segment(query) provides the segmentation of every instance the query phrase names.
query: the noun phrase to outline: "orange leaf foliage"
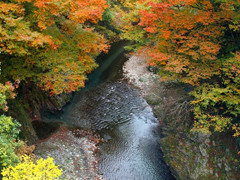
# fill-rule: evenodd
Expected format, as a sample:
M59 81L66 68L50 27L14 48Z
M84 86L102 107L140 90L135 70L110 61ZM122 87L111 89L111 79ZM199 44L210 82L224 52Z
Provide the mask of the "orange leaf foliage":
M30 1L34 3L34 5L38 8L35 13L35 17L37 17L38 21L38 25L41 30L43 30L50 26L54 23L54 18L52 17L62 15L66 16L71 20L77 23L85 23L86 21L90 21L93 23L97 23L99 19L100 20L102 19L102 15L104 11L107 7L106 0L87 0L89 1L83 0L24 0L19 0L19 2L26 2L24 1L30 2Z
M198 1L196 0L164 0L160 2L146 0L142 0L142 6L144 6L143 10L139 10L140 22L137 24L142 27L146 32L152 43L147 47L147 53L150 58L150 64L161 65L161 72L170 72L176 75L175 78L180 78L181 81L195 85L197 85L201 79L207 79L217 73L219 68L214 61L215 61L221 47L218 40L223 34L224 27L220 23L226 21L231 15L231 13L225 14L227 13L222 14L222 11L217 11L209 0Z
M89 22L96 23L102 19L102 15L107 7L106 0L20 0L16 0L11 3L0 2L0 48L1 52L9 56L9 62L4 62L6 68L2 71L8 76L14 79L18 78L24 80L27 78L33 78L44 89L54 94L65 92L77 91L80 87L84 87L84 83L86 79L86 74L91 72L97 65L94 59L100 52L107 52L109 47L107 41L104 36L96 32ZM30 3L32 6L26 6L26 3Z

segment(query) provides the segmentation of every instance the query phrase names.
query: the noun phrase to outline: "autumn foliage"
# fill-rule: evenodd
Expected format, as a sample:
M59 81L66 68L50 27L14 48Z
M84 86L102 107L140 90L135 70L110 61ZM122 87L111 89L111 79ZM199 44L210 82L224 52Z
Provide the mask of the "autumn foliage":
M34 161L31 157L25 155L25 156L20 157L22 162L15 166L11 166L7 168L5 168L2 172L3 178L1 179L6 180L12 180L25 179L40 180L44 179L53 180L59 179L63 171L57 168L59 167L55 165L52 158L48 157L47 159L40 159L35 162Z
M112 20L111 24L120 32L121 39L126 39L137 42L129 48L145 54L149 61L149 66L157 67L162 81L173 80L185 84L189 84L195 89L191 94L193 98L192 105L195 118L193 130L208 133L215 131L220 132L227 130L233 130L234 137L240 135L239 115L240 111L239 99L240 95L240 83L239 79L240 67L240 47L239 43L240 21L240 0L137 0L117 0L108 7L106 0L10 0L12 1L0 1L0 60L2 68L1 89L8 87L3 85L5 82L18 80L25 81L32 81L44 90L53 95L75 91L84 86L89 73L98 66L94 58L102 52L107 52L109 47L106 38L106 34L101 33L94 28L95 24L102 20L102 16L105 12L105 18ZM0 105L4 107L5 99Z
M33 81L45 90L49 91L52 95L64 92L70 92L75 91L84 86L86 78L86 74L91 72L97 65L94 59L99 53L108 51L108 43L104 36L96 32L91 25L102 19L102 15L107 7L106 0L91 0L89 1L81 0L16 0L8 2L0 2L0 46L2 67L3 81L15 79Z
M239 24L240 20L239 13L240 2L236 0L217 1L203 0L164 0L160 1L156 0L121 0L126 9L118 9L123 22L121 25L122 32L122 37L132 40L138 43L139 51L149 59L149 65L158 67L159 70L160 80L172 80L192 85L196 89L191 93L194 98L192 102L195 118L195 122L193 130L208 133L214 131L221 132L229 129L235 131L234 136L239 136L239 116L240 112L239 99L240 86L239 77L239 40Z
M11 0L0 2L0 73L1 77L0 82L0 169L0 179L57 179L61 175L61 171L54 163L52 158L36 160L36 157L32 156L33 147L20 140L19 135L21 125L11 117L4 114L8 110L7 99L11 99L15 97L19 86L23 87L25 83L29 83L39 86L41 90L45 90L49 95L57 95L61 93L68 93L75 91L84 86L87 75L98 66L94 59L102 52L107 52L109 45L104 33L101 34L95 30L94 25L98 23L102 19L102 15L107 7L106 0L91 0L87 1L83 0Z

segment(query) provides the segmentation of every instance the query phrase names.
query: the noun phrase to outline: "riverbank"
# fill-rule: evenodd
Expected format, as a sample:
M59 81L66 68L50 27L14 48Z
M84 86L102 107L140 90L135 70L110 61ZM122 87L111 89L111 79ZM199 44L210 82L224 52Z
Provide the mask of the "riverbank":
M125 64L123 68L125 78L128 79L129 83L141 90L142 95L152 107L154 113L157 117L162 128L161 130L164 135L164 138L160 139L160 145L165 156L165 160L170 167L176 179L227 179L232 180L240 178L239 172L239 159L237 153L238 152L235 140L230 134L212 135L211 136L202 134L201 133L195 134L190 131L192 126L192 116L190 110L190 101L191 99L183 88L178 84L173 82L169 83L160 83L158 76L148 71L147 68L146 62L143 57L132 56Z
M17 119L22 125L21 129L22 131L21 137L30 145L35 145L34 156L35 154L38 158L42 158L46 159L49 156L53 158L56 165L63 170L62 173L61 179L75 179L82 180L80 179L99 180L104 178L98 173L98 159L96 154L98 150L97 144L102 140L90 130L68 128L65 123L53 122L48 123L43 121L43 116L45 112L56 116L62 114L64 107L69 104L72 98L72 94L63 94L56 96L50 96L39 88L33 84L25 84L20 87L18 95L14 101L13 100L9 102L9 115Z
M83 180L100 180L104 178L98 173L98 159L96 155L98 149L97 144L102 140L95 134L89 130L79 130L81 129L70 130L65 127L60 127L60 129L56 132L46 139L37 141L36 146L36 150L35 148L34 154L44 159L48 157L48 156L53 157L55 164L59 166L63 170L60 178L68 180L72 179Z
M152 89L155 85L159 79L159 76L155 74L154 74L147 70L147 61L142 58L135 56L131 56L129 60L124 64L123 68L124 76L128 81L128 82L138 88L139 88L141 95L145 97L150 93Z
M103 112L108 110L101 102L105 97L109 95L113 88L121 89L121 85L118 83L114 85L107 85L97 86L102 82L106 81L117 75L118 71L122 68L122 64L126 60L124 54L124 48L125 42L118 42L120 43L113 44L107 55L103 55L98 58L99 66L94 72L89 75L89 79L85 88L78 92L76 92L70 103L64 107L62 106L56 110L51 107L43 110L41 116L41 121L34 121L33 124L38 135L44 139L43 141L38 141L36 147L35 153L40 157L46 158L48 156L54 157L54 162L63 169L63 176L60 178L67 179L88 179L95 180L102 179L102 175L98 174L98 157L96 154L99 148L98 143L102 141L99 136L94 133L96 129L101 129L106 127L108 121L101 121L107 117ZM81 127L81 129L70 130L72 127ZM106 89L108 89L109 94L106 94ZM117 116L114 116L113 119L116 120ZM61 104L65 105L68 101ZM56 130L56 126L58 129L60 125L60 129ZM71 127L70 129L65 127Z

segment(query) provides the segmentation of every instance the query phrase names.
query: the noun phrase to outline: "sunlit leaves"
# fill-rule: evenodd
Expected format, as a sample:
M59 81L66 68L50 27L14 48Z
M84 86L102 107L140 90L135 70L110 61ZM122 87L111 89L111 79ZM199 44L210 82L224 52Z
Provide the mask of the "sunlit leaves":
M151 49L148 54L152 63L156 64L162 65L162 72L167 71L171 72L173 74L179 74L178 79L181 81L195 85L197 85L201 79L209 78L217 71L212 69L215 65L213 61L216 57L220 49L220 45L218 43L217 38L222 35L222 27L216 24L217 16L213 11L214 7L207 1L198 2L198 1L187 1L175 1L149 2L147 5L151 7L151 9L140 11L141 20L138 24L144 29L155 43L151 45ZM168 56L168 59L164 58L155 58L156 54L160 54L164 57ZM160 48L163 44L167 48ZM203 62L206 66L201 66ZM164 61L164 66L161 62ZM201 71L201 74L197 73Z
M107 43L103 36L93 31L93 29L84 28L80 26L75 26L70 23L66 23L66 21L63 22L64 28L59 30L58 27L54 26L50 29L49 28L49 33L55 38L61 40L61 44L60 44L58 49L54 51L50 50L45 52L38 53L35 57L36 61L35 61L33 66L39 67L44 73L39 74L36 72L37 79L39 83L45 90L49 91L52 95L57 94L64 92L68 93L77 90L85 85L86 75L90 72L97 67L97 65L94 59L101 51L107 52L108 47Z
M240 72L239 74L240 62L239 53L236 53L234 58L224 59L221 68L222 78L221 83L215 83L212 85L206 83L195 89L192 93L195 99L192 103L194 106L195 121L194 128L195 131L203 131L209 133L212 129L215 131L221 132L227 129L232 129L236 132L234 136L239 136L239 131L237 119L240 113Z
M3 78L8 78L34 81L43 89L50 92L52 95L64 92L70 92L75 91L84 86L86 78L86 74L91 72L97 65L94 59L100 52L107 52L109 46L104 36L98 33L91 27L90 23L96 23L102 19L102 15L107 6L105 0L92 0L88 1L82 0L62 0L58 1L54 0L17 0L10 3L0 3L0 52L7 55L7 61L2 58L3 66Z
M57 0L59 1L53 0L37 0L35 1L31 0L38 9L35 12L35 17L37 18L38 22L38 26L43 30L55 23L54 18L61 15L67 16L68 18L76 23L85 23L86 21L90 21L97 24L98 20L102 20L102 15L104 11L107 7L106 2L105 0L91 0L87 1L83 0Z
M54 44L51 38L35 31L30 30L30 24L24 20L24 9L19 5L10 3L6 3L0 2L0 53L5 54L23 55L30 54L29 48L30 50L32 46L36 48L41 47L45 44L49 44L54 47Z
M135 41L144 46L138 51L147 56L150 66L157 66L159 70L160 80L175 80L195 86L196 88L192 94L195 99L192 103L194 107L193 111L195 116L194 130L209 133L213 131L221 132L227 129L233 129L236 137L239 133L239 103L240 96L239 65L239 53L230 56L231 51L235 52L239 50L239 22L240 18L239 13L240 3L236 0L220 0L216 1L204 0L199 1L195 0L140 0L138 1L130 0L121 1L127 8L121 11L123 35L121 37Z
M35 162L34 159L26 155L22 156L24 157L21 157L22 162L18 164L15 166L8 166L10 167L4 169L2 173L1 173L3 177L3 180L22 179L29 179L40 180L42 179L55 180L59 179L59 175L60 177L62 173L62 170L58 168L58 166L54 164L53 158L49 157L46 159L40 159Z

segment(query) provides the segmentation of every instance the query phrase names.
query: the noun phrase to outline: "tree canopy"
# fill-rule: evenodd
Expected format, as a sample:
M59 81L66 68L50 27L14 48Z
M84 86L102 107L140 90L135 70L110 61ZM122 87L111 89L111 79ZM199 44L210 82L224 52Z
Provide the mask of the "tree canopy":
M44 89L48 91L52 94L59 94L63 92L69 92L74 91L83 86L86 79L86 74L90 72L97 67L94 59L100 52L107 52L108 44L103 34L97 33L92 25L102 19L102 15L107 7L106 0L93 0L89 1L79 0L62 0L58 1L54 0L15 0L0 2L0 34L0 47L2 67L2 81L11 80L26 80L34 82Z
M239 52L240 48L239 43L240 2L236 0L156 0L121 0L125 7L118 9L122 22L120 27L122 30L122 37L132 40L138 43L139 51L147 56L149 60L149 65L159 67L160 80L174 80L183 83L192 85L195 90L190 94L195 98L192 102L195 118L195 122L193 130L209 133L213 131L221 132L228 129L233 130L235 137L239 135L239 120L240 109L239 98L240 92L239 85Z
M240 0L113 0L108 2L103 0L5 0L0 2L0 58L1 66L0 97L0 109L7 110L6 99L14 96L13 89L22 81L33 82L42 89L53 95L75 91L84 86L88 74L98 66L94 59L102 52L107 52L109 47L108 37L115 35L115 33L106 34L98 25L100 21L110 22L122 39L130 40L136 42L128 48L139 51L138 53L145 54L148 59L149 66L154 66L158 68L161 81L173 80L183 84L190 84L194 90L189 94L194 98L191 102L195 119L193 130L208 133L215 132L232 131L234 136L240 136L240 41L239 37L240 27ZM14 82L12 85L9 81Z

